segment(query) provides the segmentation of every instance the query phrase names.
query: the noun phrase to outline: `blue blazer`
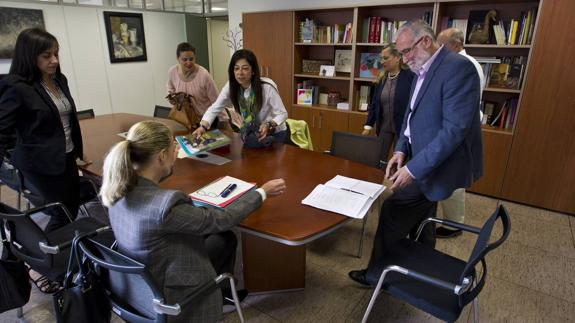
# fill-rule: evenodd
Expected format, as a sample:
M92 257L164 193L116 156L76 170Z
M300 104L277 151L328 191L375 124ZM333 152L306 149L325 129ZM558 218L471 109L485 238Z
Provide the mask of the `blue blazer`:
M410 91L412 82L415 76L415 74L409 70L404 70L402 69L399 74L394 95L394 110L393 119L396 131L399 131L402 127L404 115L409 103ZM376 134L379 135L381 128L381 121L380 117L382 110L380 99L383 88L387 79L386 77L376 85L368 107L368 115L365 124L372 127L375 125Z
M469 186L483 174L483 157L481 135L481 123L477 109L480 95L479 77L473 64L464 56L451 52L444 47L440 51L427 73L416 99L410 121L411 147L404 133L407 123L408 108L395 150L400 151L411 157L406 165L415 178L416 183L425 196L433 202L448 198L455 189ZM412 96L416 82L412 82Z

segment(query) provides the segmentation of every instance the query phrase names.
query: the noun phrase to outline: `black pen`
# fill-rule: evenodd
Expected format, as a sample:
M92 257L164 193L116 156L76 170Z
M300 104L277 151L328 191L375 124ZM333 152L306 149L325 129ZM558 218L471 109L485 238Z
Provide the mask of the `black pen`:
M237 185L235 184L230 184L218 195L220 196L224 198L225 198L237 188Z

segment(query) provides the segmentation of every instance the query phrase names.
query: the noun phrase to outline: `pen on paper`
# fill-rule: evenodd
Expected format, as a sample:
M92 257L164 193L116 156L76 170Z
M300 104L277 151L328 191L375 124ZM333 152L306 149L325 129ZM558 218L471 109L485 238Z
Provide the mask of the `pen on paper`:
M355 191L354 191L350 189L344 188L340 188L340 189L354 193L358 194L363 195L362 193Z
M218 195L224 198L228 196L231 193L237 188L237 185L235 184L230 184Z

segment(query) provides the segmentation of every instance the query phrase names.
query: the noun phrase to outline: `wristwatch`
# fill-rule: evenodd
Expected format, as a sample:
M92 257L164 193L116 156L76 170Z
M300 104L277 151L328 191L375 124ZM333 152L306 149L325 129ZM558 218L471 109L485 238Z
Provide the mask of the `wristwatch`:
M275 121L272 120L267 122L266 123L268 127L268 131L273 131L277 127L277 123L276 125Z

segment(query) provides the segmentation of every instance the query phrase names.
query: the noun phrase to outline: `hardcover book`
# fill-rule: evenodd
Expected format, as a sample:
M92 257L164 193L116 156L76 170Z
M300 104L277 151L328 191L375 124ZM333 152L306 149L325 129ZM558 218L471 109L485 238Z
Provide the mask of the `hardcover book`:
M297 92L297 104L302 105L312 105L313 101L313 89L298 89Z
M380 58L379 53L361 53L360 56L359 77L366 78L376 78L381 70L380 67Z
M215 129L207 132L202 135L198 140L192 140L189 135L180 136L176 136L176 140L182 149L188 156L192 156L204 151L212 150L230 144L231 140L219 130Z
M509 70L510 65L505 63L500 63L502 64L494 64L492 65L491 72L489 80L489 87L492 87L507 88L507 77Z

